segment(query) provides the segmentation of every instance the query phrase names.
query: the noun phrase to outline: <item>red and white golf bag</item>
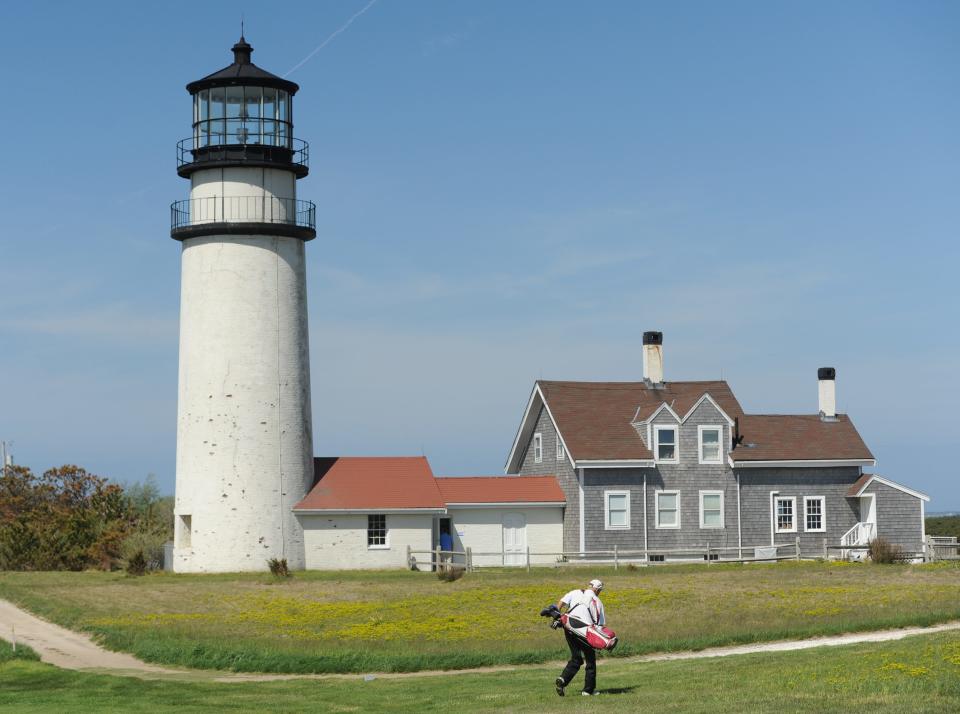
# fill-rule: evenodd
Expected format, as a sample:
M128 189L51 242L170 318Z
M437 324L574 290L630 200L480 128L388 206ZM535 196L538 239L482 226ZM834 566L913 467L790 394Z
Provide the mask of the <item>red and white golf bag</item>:
M611 651L617 646L618 639L614 631L604 626L585 623L564 613L558 617L564 629L580 639L593 649Z

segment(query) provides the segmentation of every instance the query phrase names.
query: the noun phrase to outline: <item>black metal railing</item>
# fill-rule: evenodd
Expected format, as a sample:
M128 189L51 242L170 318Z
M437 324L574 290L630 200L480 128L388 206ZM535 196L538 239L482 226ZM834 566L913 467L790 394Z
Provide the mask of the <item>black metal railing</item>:
M309 166L309 144L301 139L286 137L275 138L251 132L242 132L234 134L220 134L211 136L191 137L179 141L177 145L177 168L212 162L264 162L290 164L305 171Z
M221 223L240 223L279 224L315 230L316 208L314 202L288 198L281 198L269 196L213 196L177 201L171 204L171 231L197 226Z

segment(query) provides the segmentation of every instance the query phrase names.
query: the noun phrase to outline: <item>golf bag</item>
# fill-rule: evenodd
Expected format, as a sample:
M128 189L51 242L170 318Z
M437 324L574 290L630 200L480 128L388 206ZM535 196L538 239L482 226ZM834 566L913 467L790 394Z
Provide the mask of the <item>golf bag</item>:
M539 612L541 616L552 618L551 627L556 629L561 628L570 633L593 649L611 651L617 646L618 639L614 631L604 626L588 624L559 611L556 605L550 605Z

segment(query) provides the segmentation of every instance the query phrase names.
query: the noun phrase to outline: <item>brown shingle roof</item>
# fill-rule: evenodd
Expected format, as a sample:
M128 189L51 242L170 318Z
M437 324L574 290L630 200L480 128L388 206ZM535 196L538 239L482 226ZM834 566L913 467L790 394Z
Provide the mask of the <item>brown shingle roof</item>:
M874 458L847 415L837 415L837 421L824 421L817 415L747 415L740 418L740 432L744 442L731 453L734 462L796 460L865 460Z
M572 456L577 460L600 459L604 460L651 459L652 455L631 424L635 420L646 420L664 401L682 418L704 394L709 394L732 419L744 413L726 381L667 382L662 389L651 389L643 382L577 382L539 381L539 385L549 408Z
M467 503L541 503L554 502L558 505L565 503L565 496L554 476L487 476L483 477L438 477L436 481L446 504Z
M307 496L295 506L294 510L330 509L337 510L430 508L443 510L444 502L427 459L422 457L344 457L315 459L316 483Z

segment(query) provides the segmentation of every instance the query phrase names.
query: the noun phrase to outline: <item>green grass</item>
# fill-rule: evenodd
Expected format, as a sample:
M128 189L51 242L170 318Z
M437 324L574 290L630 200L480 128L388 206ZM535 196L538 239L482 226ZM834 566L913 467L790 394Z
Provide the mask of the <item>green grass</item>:
M925 518L925 527L927 535L940 536L953 536L960 539L960 516L938 516Z
M0 639L0 664L16 660L39 661L39 656L30 648L21 644L17 644L15 651L13 645L9 642Z
M892 713L953 712L960 710L960 635L955 633L911 637L898 642L826 648L787 653L749 655L699 660L635 664L608 660L600 664L598 680L600 696L587 699L578 696L579 677L570 687L570 695L560 700L551 687L557 669L533 668L492 674L372 680L342 679L217 684L185 681L147 681L58 670L47 665L28 661L0 662L0 709L6 712L199 712L218 711L325 712L520 712L647 711L715 714L783 712L841 712L862 711Z
M617 656L932 623L960 618L960 564L885 566L788 562L776 565L673 566L633 570L483 570L449 584L430 574L396 571L296 574L295 578L278 580L267 575L153 575L141 578L105 573L0 573L0 595L67 627L93 633L109 648L131 652L148 661L194 667L273 672L342 672L409 671L552 661L564 656L563 639L536 615L539 609L584 579L598 575L608 584L604 596L610 624L622 638Z

